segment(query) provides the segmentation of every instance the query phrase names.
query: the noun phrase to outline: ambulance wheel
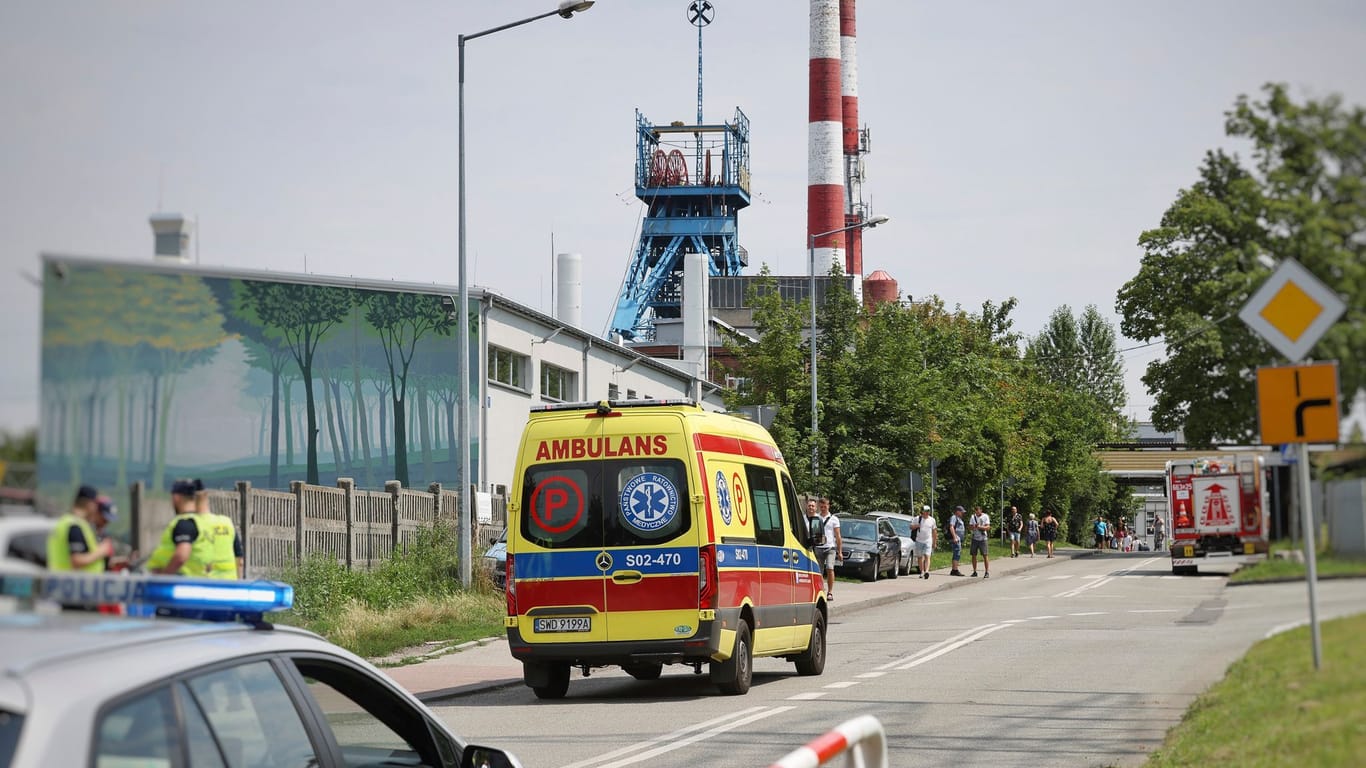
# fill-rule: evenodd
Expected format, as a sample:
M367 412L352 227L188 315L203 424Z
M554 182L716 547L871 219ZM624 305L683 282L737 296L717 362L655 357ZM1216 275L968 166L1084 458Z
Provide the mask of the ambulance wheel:
M637 680L646 681L656 680L661 676L663 663L657 663L643 662L628 665L624 665L623 669L631 676Z
M807 650L793 659L799 676L817 676L822 674L826 655L825 620L823 614L817 613L811 628L811 635Z
M567 693L570 676L570 666L566 663L548 663L546 667L546 683L542 685L535 685L531 686L536 696L541 699L562 699Z
M711 678L724 695L744 695L749 690L752 680L751 632L745 619L739 619L735 635L735 645L731 657L725 661L711 663Z

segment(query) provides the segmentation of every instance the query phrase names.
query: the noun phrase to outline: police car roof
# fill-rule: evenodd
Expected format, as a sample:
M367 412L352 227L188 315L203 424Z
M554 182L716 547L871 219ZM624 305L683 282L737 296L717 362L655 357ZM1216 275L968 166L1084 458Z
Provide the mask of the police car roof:
M182 641L188 638L222 637L249 633L266 634L284 633L302 639L322 640L311 633L286 627L261 633L249 625L230 622L203 622L161 618L135 618L84 612L63 611L55 614L20 612L0 614L0 631L4 638L5 653L0 661L0 672L11 675L19 675L44 665L68 662L85 657L94 657L102 664L116 666L114 659L127 652L154 654L165 653L169 648L186 646Z

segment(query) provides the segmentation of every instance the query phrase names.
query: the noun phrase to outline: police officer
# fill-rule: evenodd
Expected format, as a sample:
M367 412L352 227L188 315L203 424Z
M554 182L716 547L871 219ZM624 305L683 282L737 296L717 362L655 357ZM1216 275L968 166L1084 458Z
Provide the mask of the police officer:
M47 542L47 561L49 570L57 571L104 572L106 559L114 554L113 542L107 538L97 540L95 528L104 526L108 522L101 514L98 491L90 485L81 485L77 491L71 510L60 517Z
M202 482L195 480L177 480L172 485L171 496L176 515L168 524L157 547L147 562L148 569L156 573L227 579L239 578L237 560L241 551L232 523L227 517L209 513L196 505L196 495L203 490Z

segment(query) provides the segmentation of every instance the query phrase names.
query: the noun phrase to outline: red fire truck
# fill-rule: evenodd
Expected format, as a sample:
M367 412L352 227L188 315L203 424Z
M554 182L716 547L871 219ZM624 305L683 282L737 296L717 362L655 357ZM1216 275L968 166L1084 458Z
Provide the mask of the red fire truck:
M1171 560L1173 574L1196 574L1199 564L1250 562L1264 558L1268 550L1268 514L1263 457L1256 455L1232 455L1166 462L1167 490L1171 513Z

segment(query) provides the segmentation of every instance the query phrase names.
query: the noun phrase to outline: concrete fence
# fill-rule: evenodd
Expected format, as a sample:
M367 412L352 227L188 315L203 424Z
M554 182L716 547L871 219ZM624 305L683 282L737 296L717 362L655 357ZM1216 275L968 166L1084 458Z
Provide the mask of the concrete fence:
M210 511L232 518L244 542L247 577L266 577L318 554L330 555L350 570L369 570L386 560L396 551L405 552L415 541L419 531L440 523L453 526L459 495L434 482L426 491L403 488L399 481L388 481L383 491L358 489L351 478L340 478L335 488L292 481L289 492L255 489L250 482L239 481L234 490L209 490ZM144 555L149 554L157 545L173 514L169 498L149 498L141 482L130 488L130 545ZM474 526L472 546L476 558L497 537L506 520L506 499L493 495L491 520Z

